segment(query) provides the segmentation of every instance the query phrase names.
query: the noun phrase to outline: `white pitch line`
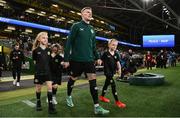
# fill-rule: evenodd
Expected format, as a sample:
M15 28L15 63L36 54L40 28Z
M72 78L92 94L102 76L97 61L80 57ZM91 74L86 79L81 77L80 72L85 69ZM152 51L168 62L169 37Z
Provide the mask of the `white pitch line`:
M37 105L35 104L29 100L23 100L22 102L26 104L31 107L35 107Z

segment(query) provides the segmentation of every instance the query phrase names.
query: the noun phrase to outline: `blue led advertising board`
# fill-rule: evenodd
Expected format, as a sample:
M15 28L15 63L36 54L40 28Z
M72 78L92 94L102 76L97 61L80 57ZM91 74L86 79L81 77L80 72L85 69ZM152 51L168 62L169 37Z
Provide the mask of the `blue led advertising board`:
M154 47L174 47L175 43L175 35L144 35L143 38L143 47L149 48Z

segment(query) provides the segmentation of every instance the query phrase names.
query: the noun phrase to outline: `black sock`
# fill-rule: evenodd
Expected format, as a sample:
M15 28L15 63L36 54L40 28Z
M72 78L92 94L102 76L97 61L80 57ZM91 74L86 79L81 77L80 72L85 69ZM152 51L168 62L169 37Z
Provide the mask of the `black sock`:
M17 82L20 82L20 74L21 76L20 72L17 72Z
M106 78L105 83L103 87L101 96L104 96L106 94L107 90L108 87L110 83L110 79L107 77Z
M12 71L13 78L15 81L16 77L16 73L15 70Z
M38 102L39 100L40 102L41 92L36 92L36 96Z
M98 104L98 92L96 83L96 79L92 80L89 80L90 88L90 92L93 99L94 104Z
M75 82L75 80L72 80L70 77L67 85L67 95L70 96Z
M47 94L49 104L52 104L52 92L48 91Z
M53 96L55 96L57 92L57 88L52 88L52 92Z
M112 93L114 97L115 101L118 101L117 90L116 92L116 87L115 83L113 79L110 80L110 81L112 89Z
M49 111L54 111L55 109L55 108L52 102L52 91L48 91L47 93L48 99L48 105L49 109L48 107Z

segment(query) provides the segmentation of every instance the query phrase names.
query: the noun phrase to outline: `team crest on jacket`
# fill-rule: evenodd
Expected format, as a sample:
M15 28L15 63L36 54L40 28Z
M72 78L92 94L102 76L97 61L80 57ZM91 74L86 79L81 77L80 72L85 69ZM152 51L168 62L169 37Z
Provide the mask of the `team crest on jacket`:
M94 30L92 28L91 31L92 35L94 32Z
M38 79L33 80L36 82L38 82Z
M54 59L56 60L54 61L58 63L58 59Z
M50 55L50 51L48 51L48 55Z

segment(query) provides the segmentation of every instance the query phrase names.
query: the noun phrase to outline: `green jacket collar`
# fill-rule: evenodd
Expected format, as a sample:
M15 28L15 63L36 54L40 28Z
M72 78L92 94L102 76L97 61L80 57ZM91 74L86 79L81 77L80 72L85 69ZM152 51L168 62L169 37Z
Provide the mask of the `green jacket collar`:
M85 25L90 25L85 22L85 21L81 20L81 23Z

